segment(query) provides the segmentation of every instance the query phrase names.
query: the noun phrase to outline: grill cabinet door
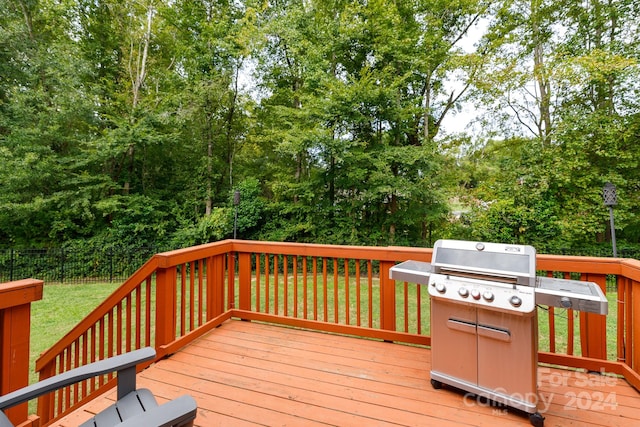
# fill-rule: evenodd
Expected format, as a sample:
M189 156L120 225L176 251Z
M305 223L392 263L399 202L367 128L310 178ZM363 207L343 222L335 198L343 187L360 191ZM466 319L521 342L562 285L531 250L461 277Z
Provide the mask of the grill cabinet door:
M438 298L431 298L431 320L432 370L441 374L448 375L473 384L477 384L477 364L476 307L452 302Z
M512 398L535 404L537 400L537 328L535 312L522 315L483 309L478 309L478 386L486 388L496 390Z

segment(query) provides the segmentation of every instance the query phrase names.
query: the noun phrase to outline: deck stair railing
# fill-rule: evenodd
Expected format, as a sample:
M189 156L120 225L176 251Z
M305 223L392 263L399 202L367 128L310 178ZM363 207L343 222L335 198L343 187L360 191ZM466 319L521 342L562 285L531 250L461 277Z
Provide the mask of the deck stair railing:
M430 261L431 249L398 247L360 247L228 240L205 245L157 254L149 260L88 316L37 360L36 369L42 379L93 361L147 346L155 346L159 359L170 354L232 317L252 321L262 321L384 340L429 345L429 298L426 290L417 284L395 282L389 279L389 268L399 262L410 259ZM598 283L605 289L607 280L617 280L618 289L614 312L616 347L613 357L607 354L607 319L599 315L566 313L566 322L560 322L552 307L542 312L539 321L548 323L548 347L538 355L541 362L624 375L633 386L640 390L640 328L634 328L634 320L640 319L640 262L636 260L538 255L539 273L562 277L576 277ZM100 391L112 386L113 378L105 377L62 390L38 400L38 413L42 425L46 425L94 397Z

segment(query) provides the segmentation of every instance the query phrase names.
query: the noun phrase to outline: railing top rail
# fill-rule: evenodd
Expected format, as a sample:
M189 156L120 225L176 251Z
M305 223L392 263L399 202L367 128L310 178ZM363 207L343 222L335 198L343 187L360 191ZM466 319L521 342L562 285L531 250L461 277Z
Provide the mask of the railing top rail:
M621 270L620 274L627 278L631 279L635 281L640 282L640 260L630 259L622 259L620 263Z
M221 241L162 253L155 255L160 259L159 267L166 268L195 260L228 252L245 252L286 255L313 256L331 258L374 259L382 261L399 261L414 259L427 261L431 259L432 249L394 246L383 247L361 246L352 246L304 243L232 240Z
M427 261L431 259L432 248L422 248L393 246L379 247L369 246L337 245L304 243L251 241L233 240L232 250L239 252L247 252L290 255L309 256L332 258L373 259L384 261L395 261L406 260L410 258Z
M225 240L216 242L165 252L157 254L153 257L157 259L158 267L161 268L167 268L200 259L221 254L232 251L233 241L231 240Z
M621 266L624 261L632 261L620 258L595 257L556 255L538 254L536 258L537 260L537 269L542 270L562 271L601 274L621 274Z

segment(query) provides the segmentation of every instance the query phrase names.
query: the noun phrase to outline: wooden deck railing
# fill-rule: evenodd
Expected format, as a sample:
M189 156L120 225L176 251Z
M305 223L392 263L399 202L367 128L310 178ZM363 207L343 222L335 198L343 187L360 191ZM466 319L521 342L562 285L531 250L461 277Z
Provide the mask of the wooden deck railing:
M70 332L37 360L35 369L45 378L92 361L146 346L155 346L160 358L177 350L231 317L247 320L258 320L385 340L429 345L429 296L419 285L389 280L389 269L398 262L410 259L430 261L431 249L396 247L356 247L229 240L155 255L117 290ZM549 347L540 353L539 361L597 371L604 370L625 376L634 387L640 389L640 328L633 326L640 316L640 262L632 260L538 255L538 267L549 275L582 278L605 286L607 279L617 280L618 292L615 318L616 344L615 360L607 360L607 325L605 316L580 314L577 318L569 309L564 322L557 321L558 310L549 309L538 321L548 323ZM44 425L95 396L96 391L110 387L114 381L107 376L92 382L69 388L39 400L38 413ZM572 344L579 334L579 345Z

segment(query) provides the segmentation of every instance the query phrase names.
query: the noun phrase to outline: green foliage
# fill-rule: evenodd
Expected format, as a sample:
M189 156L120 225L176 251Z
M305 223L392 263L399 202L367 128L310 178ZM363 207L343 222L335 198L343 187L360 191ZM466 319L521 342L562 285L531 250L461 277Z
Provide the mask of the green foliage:
M147 3L114 0L65 2L44 0L0 3L0 245L43 246L89 242L133 248L152 245L179 247L232 237L235 229L239 238L351 244L429 246L438 236L529 243L541 248L595 245L607 237L607 214L599 192L607 180L617 185L619 197L616 215L620 238L631 244L639 242L639 174L640 104L637 25L640 11L631 0L607 3L567 4L557 2L399 1L312 2L306 1L159 1ZM446 118L470 103L478 107L479 132L453 134L442 128ZM232 203L235 190L242 194L239 205Z

